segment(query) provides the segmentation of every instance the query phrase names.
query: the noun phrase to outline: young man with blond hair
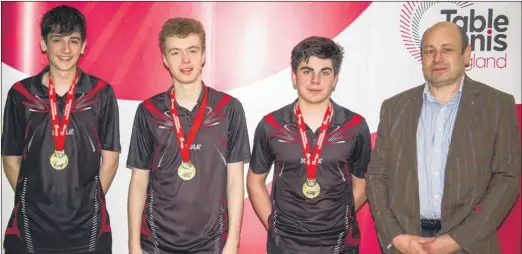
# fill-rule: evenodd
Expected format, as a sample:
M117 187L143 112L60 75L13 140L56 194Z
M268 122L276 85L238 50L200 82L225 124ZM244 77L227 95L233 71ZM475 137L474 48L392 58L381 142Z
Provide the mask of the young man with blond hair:
M128 215L129 223L129 248L131 254L144 253L237 253L242 216L244 195L244 162L250 159L250 148L244 111L240 102L229 95L209 87L202 82L201 74L205 59L205 31L200 22L189 18L175 18L169 20L164 24L160 33L160 44L163 62L168 67L174 83L164 92L151 97L139 105L135 117L127 165L133 171L129 189Z

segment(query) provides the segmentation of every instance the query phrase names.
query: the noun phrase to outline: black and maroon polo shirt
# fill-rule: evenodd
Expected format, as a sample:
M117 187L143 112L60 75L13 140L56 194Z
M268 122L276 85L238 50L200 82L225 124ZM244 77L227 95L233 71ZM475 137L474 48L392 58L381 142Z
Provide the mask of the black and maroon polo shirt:
M170 97L171 87L166 92L153 96L140 104L135 117L127 164L128 168L136 168L150 170L150 177L147 192L147 198L143 213L141 232L141 245L145 251L156 254L171 253L221 253L227 236L228 228L227 203L227 163L244 162L250 160L250 147L244 110L240 102L229 95L209 88L207 105L202 123L190 149L190 158L197 172L193 179L186 181L179 177L177 171L182 162L170 110ZM184 135L187 136L202 100L203 92L201 92L197 105L190 111L176 104Z
M54 139L51 133L52 128L47 86L42 85L42 75L49 71L49 66L40 73L16 83L9 91L5 108L2 142L2 156L22 156L15 196L14 209L5 233L4 248L10 253L65 253L69 254L93 252L100 253L109 252L112 244L111 228L104 195L99 178L101 150L120 151L118 105L112 87L102 80L78 69L79 75L71 116L67 132L64 150L68 156L68 166L62 170L57 170L51 167L49 160L55 149ZM60 122L63 117L63 113L66 96L57 96L57 100Z
M306 198L302 192L302 186L307 177L301 140L296 121L294 110L296 101L265 116L258 125L255 132L254 143L250 168L256 174L268 173L274 163L274 175L271 194L272 206L272 212L269 218L269 229L268 240L287 253L314 253L340 253L345 248L358 245L360 236L355 214L352 186L352 175L363 179L370 159L371 147L371 141L369 129L363 117L331 101L333 105L333 114L331 123L327 131L325 142L319 161L316 178L322 188L318 197L312 199ZM313 152L319 133L319 129L314 132L307 126L307 133Z

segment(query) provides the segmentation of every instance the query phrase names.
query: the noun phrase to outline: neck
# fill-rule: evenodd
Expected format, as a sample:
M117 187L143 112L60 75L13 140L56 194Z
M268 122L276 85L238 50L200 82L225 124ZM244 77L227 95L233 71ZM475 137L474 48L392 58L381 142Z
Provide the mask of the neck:
M302 113L305 120L305 122L307 118L313 121L317 118L318 119L322 120L330 102L329 98L319 103L310 103L299 97L298 102L298 103Z
M176 91L175 95L176 99L176 101L187 102L197 102L198 99L202 91L203 86L201 80L196 80L198 81L188 84L182 84L178 82L175 82L174 87Z
M44 77L44 85L48 85L48 81L50 77L57 89L68 89L71 85L74 80L77 71L75 67L70 70L66 71L59 70L54 67L51 64L50 69L51 70L47 73L47 77L45 74Z
M460 88L463 77L464 79L464 74L462 76L458 78L452 83L446 85L438 86L433 85L429 83L428 88L430 92L436 100L443 104L447 103L452 97L456 95Z

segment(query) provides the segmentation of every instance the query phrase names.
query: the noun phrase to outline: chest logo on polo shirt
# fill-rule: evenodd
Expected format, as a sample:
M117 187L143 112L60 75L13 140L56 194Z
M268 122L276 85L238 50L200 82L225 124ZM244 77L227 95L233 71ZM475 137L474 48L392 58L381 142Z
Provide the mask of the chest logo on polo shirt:
M191 150L201 150L201 148L202 144L191 144L190 149Z
M211 112L214 110L210 107L206 107L202 124L201 128L207 128L219 125L220 124L220 120L227 116L224 114L217 115ZM165 117L161 117L164 119L164 122L157 126L160 128L165 129L171 129L175 126L172 121L171 112L167 110L163 112L163 113Z
M301 158L301 159L300 163L303 164L306 162L306 158ZM323 158L318 158L318 164L322 164L322 162Z

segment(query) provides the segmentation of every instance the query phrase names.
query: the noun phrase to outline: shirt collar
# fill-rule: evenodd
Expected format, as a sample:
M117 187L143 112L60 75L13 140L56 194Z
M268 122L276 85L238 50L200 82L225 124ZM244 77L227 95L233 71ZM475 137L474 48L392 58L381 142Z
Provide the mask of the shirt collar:
M87 74L82 71L79 67L75 67L78 73L78 81L76 85L75 94L81 94L88 93L92 89L94 85L91 80L87 76ZM46 97L48 94L48 87L42 84L42 79L44 74L50 71L50 66L48 65L42 69L42 71L32 78L31 82L34 89L35 94Z
M429 89L429 84L427 81L424 86L423 92L423 96L424 100L428 100L432 102L437 102L437 101L432 94ZM464 84L464 81L465 77L463 77L461 81L459 89L457 93L452 97L450 99L448 102L448 104L452 103L455 99L460 98L463 88Z
M330 126L343 124L346 120L347 116L345 111L336 103L330 98L330 102L332 103L333 108L333 112L332 121L330 122ZM284 107L284 119L285 123L289 124L290 123L296 123L296 119L295 115L294 108L298 101L298 98L291 103Z
M208 89L207 93L207 101L210 93L210 88L206 86L204 82L202 80L202 89L199 95L196 105L194 108L198 108L202 101L204 93L204 91L203 89ZM166 105L170 110L170 96L171 92L174 88L174 85L171 85L165 93L165 95L167 99L164 101L166 101ZM177 109L179 109L181 108L177 101L176 100L176 105Z

